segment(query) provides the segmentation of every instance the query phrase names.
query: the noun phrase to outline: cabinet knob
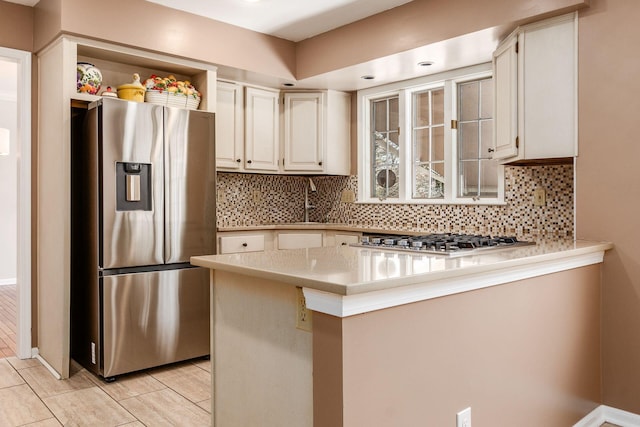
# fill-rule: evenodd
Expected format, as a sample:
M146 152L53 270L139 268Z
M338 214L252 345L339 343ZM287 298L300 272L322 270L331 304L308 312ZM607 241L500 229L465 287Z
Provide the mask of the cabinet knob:
M247 160L247 163L250 164L253 162L251 160Z
M247 247L249 245L246 243L247 242L243 243L242 244L243 247Z
M488 148L488 152L491 153L495 151L493 148Z
M322 167L323 162L321 161L318 163L320 167L321 165Z
M238 158L236 161L236 162L240 163L241 161L242 160Z

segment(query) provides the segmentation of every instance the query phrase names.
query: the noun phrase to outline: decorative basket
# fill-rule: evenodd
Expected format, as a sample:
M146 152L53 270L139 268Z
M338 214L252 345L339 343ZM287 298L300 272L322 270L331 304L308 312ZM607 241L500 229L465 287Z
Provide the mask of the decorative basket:
M152 90L148 89L145 94L145 102L163 105L163 106L184 108L194 110L198 108L201 98L198 96L190 96L180 93L174 93L166 91Z

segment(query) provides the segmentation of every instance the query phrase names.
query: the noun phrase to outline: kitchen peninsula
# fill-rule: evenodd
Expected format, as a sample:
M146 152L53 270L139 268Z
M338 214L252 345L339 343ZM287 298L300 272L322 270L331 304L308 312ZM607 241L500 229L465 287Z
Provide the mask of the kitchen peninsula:
M362 426L454 425L455 413L472 406L474 421L480 425L511 425L516 418L519 426L572 425L598 406L600 395L600 263L611 244L567 240L461 257L445 257L345 246L192 257L191 263L211 269L212 297L213 423L218 427L241 425ZM300 323L299 288L303 290L307 309L312 311L312 326L308 332Z

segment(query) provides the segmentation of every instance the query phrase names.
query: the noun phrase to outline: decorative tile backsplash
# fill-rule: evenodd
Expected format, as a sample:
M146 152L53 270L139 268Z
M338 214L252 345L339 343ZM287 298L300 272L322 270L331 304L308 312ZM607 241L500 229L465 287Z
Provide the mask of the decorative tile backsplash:
M309 192L309 200L315 207L310 214L310 221L345 223L353 226L396 231L441 232L494 235L514 235L521 239L534 239L540 237L573 237L574 220L573 185L573 168L570 164L549 166L505 166L505 206L479 205L423 205L401 204L366 204L341 202L342 190L351 190L357 195L357 176L312 176L317 192ZM218 184L217 227L230 227L302 221L304 216L304 190L309 187L309 177L298 176L247 174L217 172ZM540 186L546 191L546 206L533 206L533 191Z

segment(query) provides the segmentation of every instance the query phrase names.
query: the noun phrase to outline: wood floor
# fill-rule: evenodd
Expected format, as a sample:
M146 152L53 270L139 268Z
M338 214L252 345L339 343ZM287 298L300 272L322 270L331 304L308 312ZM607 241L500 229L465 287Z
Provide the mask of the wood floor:
M16 352L16 321L17 317L16 302L16 285L0 285L0 358L6 357L15 356Z

